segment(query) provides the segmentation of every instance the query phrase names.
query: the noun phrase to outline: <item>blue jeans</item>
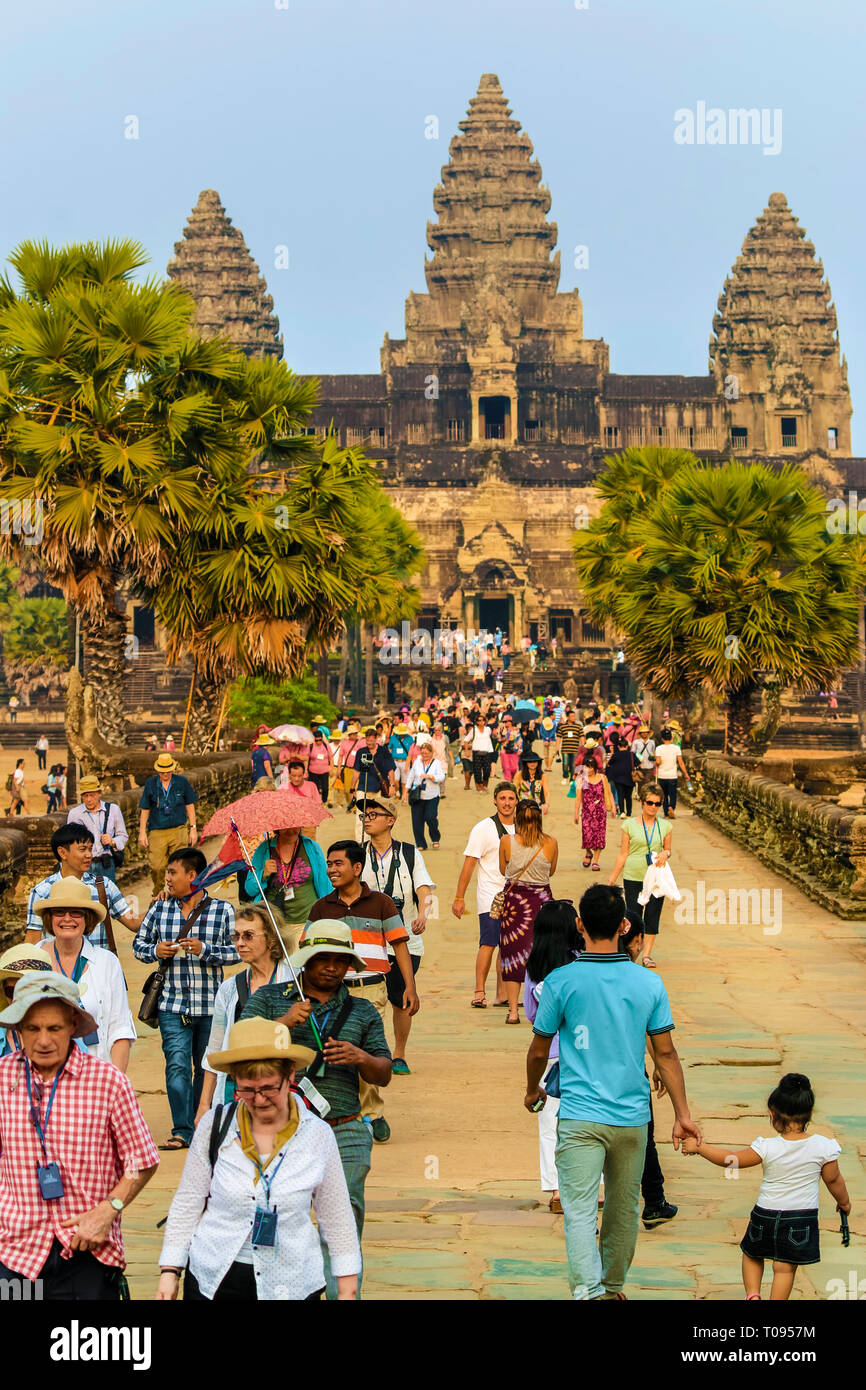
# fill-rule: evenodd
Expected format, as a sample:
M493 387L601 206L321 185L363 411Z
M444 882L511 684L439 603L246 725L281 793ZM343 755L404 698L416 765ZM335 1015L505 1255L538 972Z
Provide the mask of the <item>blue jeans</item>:
M359 1120L335 1127L333 1131L338 1147L357 1229L359 1244L362 1238L365 1212L365 1182L370 1169L370 1159L373 1140L370 1126ZM337 1280L331 1273L329 1256L326 1244L322 1240L322 1246L326 1283L326 1298L334 1301L337 1297ZM361 1290L361 1274L358 1280L358 1298Z
M638 1232L638 1203L647 1146L647 1125L629 1127L560 1118L555 1156L563 1210L569 1282L573 1298L583 1300L610 1297L621 1291L633 1258ZM603 1174L605 1183L605 1200L598 1245L596 1235L598 1188Z
M190 1144L194 1131L194 1117L201 1096L204 1077L202 1063L207 1047L212 1021L210 1016L191 1016L160 1010L158 1014L159 1028L165 1060L166 1085L172 1120L172 1134Z

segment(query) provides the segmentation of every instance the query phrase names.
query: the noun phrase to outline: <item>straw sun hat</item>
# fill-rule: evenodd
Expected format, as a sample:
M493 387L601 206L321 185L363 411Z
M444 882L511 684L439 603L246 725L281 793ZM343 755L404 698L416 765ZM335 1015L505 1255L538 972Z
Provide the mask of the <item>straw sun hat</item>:
M73 876L57 879L52 885L47 897L33 904L33 912L41 917L63 908L92 912L96 921L102 922L106 915L106 908L97 900L93 899L87 885ZM44 930L51 931L49 924L44 923Z
M153 764L154 769L157 773L166 772L173 772L177 770L179 766L170 753L165 752L160 754Z
M51 960L44 950L36 946L23 943L10 948L0 956L0 983L9 979L17 980L25 973L32 971L43 971L52 969Z
M208 1054L207 1062L214 1071L227 1072L233 1066L242 1062L271 1060L275 1061L290 1060L305 1068L313 1063L317 1054L313 1049L293 1044L289 1030L285 1025L260 1018L241 1019L233 1025L228 1036L228 1046L223 1050Z

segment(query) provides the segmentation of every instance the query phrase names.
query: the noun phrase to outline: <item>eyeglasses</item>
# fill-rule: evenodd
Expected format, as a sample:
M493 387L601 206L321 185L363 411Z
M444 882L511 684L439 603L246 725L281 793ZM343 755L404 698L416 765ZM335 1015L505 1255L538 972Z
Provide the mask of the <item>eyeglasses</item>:
M273 1100L278 1096L286 1081L282 1081L277 1084L269 1084L258 1087L235 1086L235 1093L237 1097L245 1102L258 1099Z
M647 800L643 803L647 806L652 807L658 807L663 803L659 800Z
M384 817L387 813L376 810L372 810L363 812L363 819L371 819Z
M263 933L259 931L248 930L240 931L235 930L231 932L231 937L234 942L251 942L257 938L263 936Z

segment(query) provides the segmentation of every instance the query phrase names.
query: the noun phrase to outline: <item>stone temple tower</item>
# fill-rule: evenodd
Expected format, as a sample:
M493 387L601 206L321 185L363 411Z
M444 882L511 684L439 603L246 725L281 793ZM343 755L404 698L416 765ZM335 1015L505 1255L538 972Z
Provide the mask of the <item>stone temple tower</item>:
M406 301L404 341L384 339L382 369L389 387L399 392L405 368L427 366L427 376L470 398L470 433L458 442L483 444L492 439L509 445L518 439L518 380L522 367L557 366L589 369L588 376L599 378L609 368L606 344L584 339L582 306L578 291L557 294L560 269L556 224L546 219L552 203L529 139L512 116L496 74L484 74L449 150L450 157L432 197L438 221L427 225L427 242L434 255L425 264L427 294L410 293ZM553 419L552 403L525 399L529 417Z
M181 241L175 244L175 256L168 266L168 275L194 298L196 305L195 324L206 338L220 335L227 338L250 358L283 357L283 347L278 318L273 314L273 300L238 228L233 226L215 190L203 190L189 218Z
M850 420L852 412L845 359L840 354L836 314L822 264L781 192L776 192L748 235L719 298L710 345L710 365L723 396L733 452L803 456L818 452L823 455L851 455Z

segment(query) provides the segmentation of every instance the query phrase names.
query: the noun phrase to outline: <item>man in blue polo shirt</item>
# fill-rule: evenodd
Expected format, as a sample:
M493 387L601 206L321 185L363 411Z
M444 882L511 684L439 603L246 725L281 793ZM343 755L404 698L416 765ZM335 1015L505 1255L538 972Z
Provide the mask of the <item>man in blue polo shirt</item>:
M584 893L579 906L579 926L588 947L574 963L557 969L546 978L534 1025L534 1036L527 1055L527 1091L524 1103L530 1111L544 1094L539 1088L553 1037L559 1033L560 1099L556 1161L563 1210L570 1285L574 1299L619 1299L634 1255L638 1229L638 1205L650 1114L650 1087L644 1070L647 1034L652 1040L654 1060L674 1107L673 1145L677 1150L683 1138L700 1134L689 1113L681 1064L670 1037L674 1026L666 991L658 974L635 964L619 946L619 936L629 928L621 889L607 885L595 885ZM599 1246L595 1239L598 1187L604 1176L605 1198Z
M154 764L155 775L145 781L139 804L140 812L139 844L149 850L149 860L155 896L165 887L165 873L169 855L182 848L196 845L198 837L195 814L196 794L187 779L179 774L179 766L169 753L161 753Z

